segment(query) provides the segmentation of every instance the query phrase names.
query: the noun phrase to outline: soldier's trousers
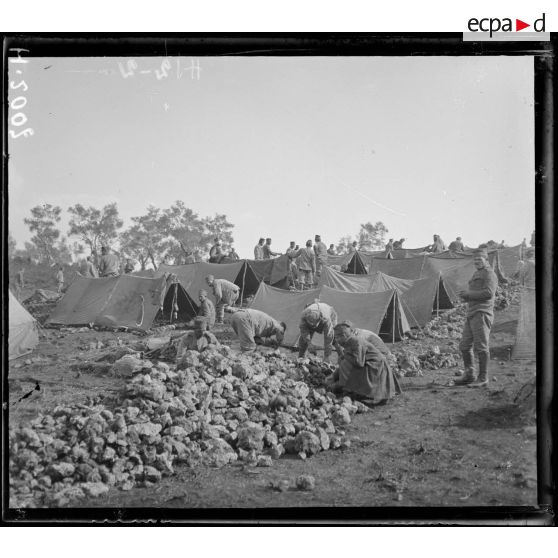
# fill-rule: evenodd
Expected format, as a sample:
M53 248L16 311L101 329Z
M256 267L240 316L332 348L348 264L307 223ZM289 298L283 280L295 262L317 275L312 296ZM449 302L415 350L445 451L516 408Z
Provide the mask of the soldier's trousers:
M489 338L493 317L483 312L478 312L472 316L467 318L464 325L461 342L459 347L461 351L469 352L472 348L475 353L485 352L489 353Z

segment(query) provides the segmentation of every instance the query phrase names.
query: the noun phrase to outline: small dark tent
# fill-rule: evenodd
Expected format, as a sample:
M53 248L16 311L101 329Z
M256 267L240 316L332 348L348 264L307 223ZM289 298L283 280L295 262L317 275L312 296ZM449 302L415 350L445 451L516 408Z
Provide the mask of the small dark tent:
M341 268L344 272L354 274L366 274L367 270L366 266L358 251L354 251L356 252L340 255L328 255L327 260L327 265L330 266L335 265Z
M216 278L221 279L225 279L234 283L240 287L241 291L240 301L251 295L255 294L259 285L259 280L249 264L244 261L238 261L233 263L223 264L200 262L191 264L177 265L161 265L157 271L157 277L169 273L174 274L193 300L197 300L201 289L207 289L206 277L211 274Z
M95 325L105 327L135 329L145 331L151 327L158 312L166 307L171 310L174 300L178 306L178 313L185 318L190 318L196 315L198 307L187 293L173 282L173 278L167 275L156 278L146 278L128 275L121 275L116 277L98 278L78 278L68 289L48 319L46 324L75 326L84 325Z

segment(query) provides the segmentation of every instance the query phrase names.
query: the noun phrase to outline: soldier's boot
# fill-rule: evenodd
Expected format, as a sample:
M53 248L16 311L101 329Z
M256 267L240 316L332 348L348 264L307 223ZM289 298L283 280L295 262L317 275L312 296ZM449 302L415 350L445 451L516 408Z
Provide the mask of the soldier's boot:
M454 385L461 386L472 384L476 380L474 371L473 362L473 354L471 350L467 351L462 351L462 355L464 364L464 374L460 379L455 380Z
M490 358L489 357L489 352L478 352L479 364L479 373L478 377L475 382L470 383L468 387L474 388L487 386L489 382L488 377L488 366Z

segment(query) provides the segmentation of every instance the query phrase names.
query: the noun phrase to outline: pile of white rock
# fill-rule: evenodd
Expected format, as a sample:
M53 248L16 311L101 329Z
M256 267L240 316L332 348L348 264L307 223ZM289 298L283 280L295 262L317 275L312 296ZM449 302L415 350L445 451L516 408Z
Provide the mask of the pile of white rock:
M199 353L187 350L176 366L138 359L132 367L128 355L125 363L114 362L115 369L133 371L123 391L113 400L94 400L87 404L60 406L40 415L29 423L9 430L10 507L36 507L69 505L78 498L100 496L113 487L128 491L135 486L149 486L174 473L176 465L220 467L239 460L250 466L268 467L286 452L305 459L327 449L346 448L351 444L344 431L354 414L368 411L368 407L347 397L340 399L319 385L316 379L322 370L324 379L330 371L328 365L309 360L293 361L279 352L245 355L233 353L229 347L224 346Z

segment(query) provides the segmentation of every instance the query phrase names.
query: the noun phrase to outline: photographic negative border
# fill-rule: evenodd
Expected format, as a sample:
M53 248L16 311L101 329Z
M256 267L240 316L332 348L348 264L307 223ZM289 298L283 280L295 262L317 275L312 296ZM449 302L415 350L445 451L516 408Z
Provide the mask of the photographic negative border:
M554 83L556 34L551 34L551 42L512 43L463 42L462 33L419 34L373 33L309 33L277 34L273 33L143 34L16 34L3 35L4 94L3 131L4 153L3 178L3 300L7 301L8 279L7 260L8 114L7 61L10 48L27 48L26 57L159 56L480 56L534 56L535 130L535 179L537 274L537 435L538 507L439 507L417 508L388 507L376 508L299 508L215 509L115 508L8 509L8 389L6 340L3 347L2 492L2 521L7 524L54 524L75 525L113 523L122 525L151 523L168 524L318 524L400 524L456 525L461 524L524 524L549 525L554 523L556 458L553 447L556 437L556 404L553 400L554 386L554 149ZM3 304L3 326L7 332L7 305Z

